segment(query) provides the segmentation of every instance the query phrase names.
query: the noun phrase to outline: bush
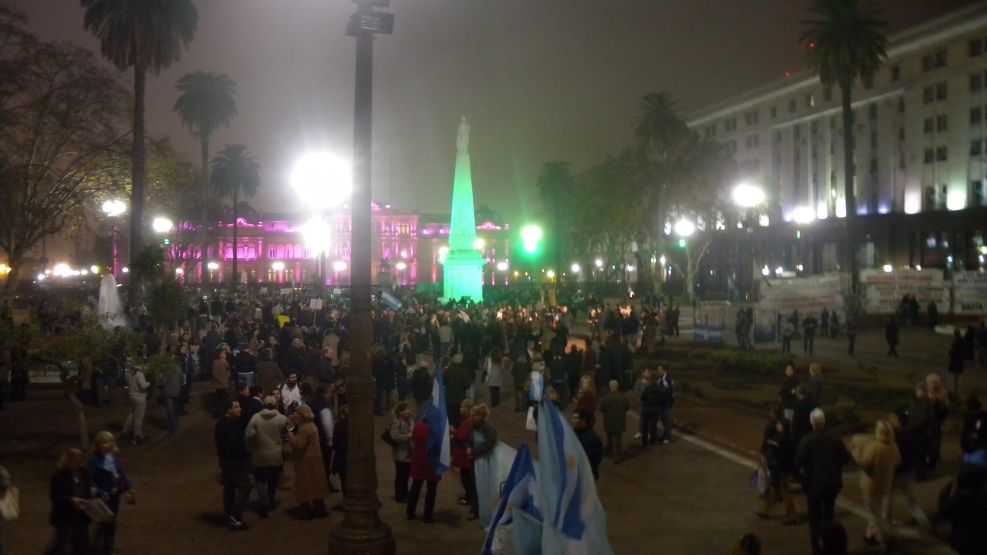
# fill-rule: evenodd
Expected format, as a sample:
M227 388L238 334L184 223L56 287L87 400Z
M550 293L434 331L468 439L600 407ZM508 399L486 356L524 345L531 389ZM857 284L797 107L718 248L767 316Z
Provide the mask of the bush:
M717 371L766 376L780 376L786 366L793 364L794 358L791 354L785 353L750 351L719 350L709 353L709 360L714 364Z

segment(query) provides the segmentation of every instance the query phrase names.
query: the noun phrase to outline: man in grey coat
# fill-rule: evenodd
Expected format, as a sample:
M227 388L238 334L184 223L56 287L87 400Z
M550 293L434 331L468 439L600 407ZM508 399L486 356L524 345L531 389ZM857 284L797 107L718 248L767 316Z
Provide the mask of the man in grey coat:
M179 411L179 399L185 380L185 375L177 361L161 373L159 380L159 388L165 405L169 433L177 432Z
M274 506L274 499L283 467L283 444L288 433L289 419L277 410L277 400L272 396L266 396L264 400L264 408L250 419L245 430L246 442L254 469L255 479L258 495L263 507L259 513L262 518L267 518L269 512Z

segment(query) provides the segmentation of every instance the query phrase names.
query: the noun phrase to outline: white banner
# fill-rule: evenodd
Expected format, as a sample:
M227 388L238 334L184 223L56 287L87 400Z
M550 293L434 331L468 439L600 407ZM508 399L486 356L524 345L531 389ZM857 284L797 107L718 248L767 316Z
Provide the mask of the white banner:
M774 310L786 316L797 310L801 316L811 314L819 315L824 308L831 312L837 312L841 318L844 314L843 277L836 273L815 276L794 278L769 279L760 284L760 308Z
M903 297L907 295L915 296L923 311L930 302L935 302L943 313L947 309L948 293L943 278L943 271L938 269L916 270L895 270L891 272L885 272L881 269L867 269L861 271L861 282L864 287L865 296L863 307L865 312L871 314L895 314Z
M976 271L959 271L953 273L953 314L972 315L987 315L987 273Z

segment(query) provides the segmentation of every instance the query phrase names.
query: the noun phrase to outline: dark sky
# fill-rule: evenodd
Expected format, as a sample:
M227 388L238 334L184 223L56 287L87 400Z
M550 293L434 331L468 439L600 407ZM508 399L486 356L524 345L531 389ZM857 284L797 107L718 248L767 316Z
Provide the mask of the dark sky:
M578 170L588 168L628 144L639 98L650 91L669 90L686 112L741 93L802 68L798 22L805 17L809 0L393 0L391 10L396 16L395 35L378 39L375 46L374 199L432 213L449 210L454 165L456 128L461 114L471 117L473 178L477 205L487 203L513 221L541 211L534 185L542 162L566 159ZM286 179L298 155L308 150L331 150L349 159L352 141L354 41L343 33L353 5L349 0L194 0L200 14L196 38L179 62L148 82L148 126L152 133L170 135L182 151L197 160L197 144L172 111L177 94L173 85L182 74L197 70L225 71L239 83L237 119L214 138L214 146L243 142L259 156L265 181L254 205L270 211L293 211L303 207ZM77 0L15 0L28 15L32 29L44 39L68 40L98 50L97 42L82 29L83 12ZM970 0L884 0L886 18L898 29L965 4Z

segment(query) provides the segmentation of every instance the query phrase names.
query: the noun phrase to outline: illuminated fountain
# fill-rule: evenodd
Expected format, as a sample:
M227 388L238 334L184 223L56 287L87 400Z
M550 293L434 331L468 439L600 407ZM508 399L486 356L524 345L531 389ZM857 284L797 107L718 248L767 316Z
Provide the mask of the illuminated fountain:
M96 313L99 318L102 325L109 330L119 326L126 327L127 322L123 312L123 308L117 288L116 281L112 274L105 274L101 280L99 298L97 304Z

